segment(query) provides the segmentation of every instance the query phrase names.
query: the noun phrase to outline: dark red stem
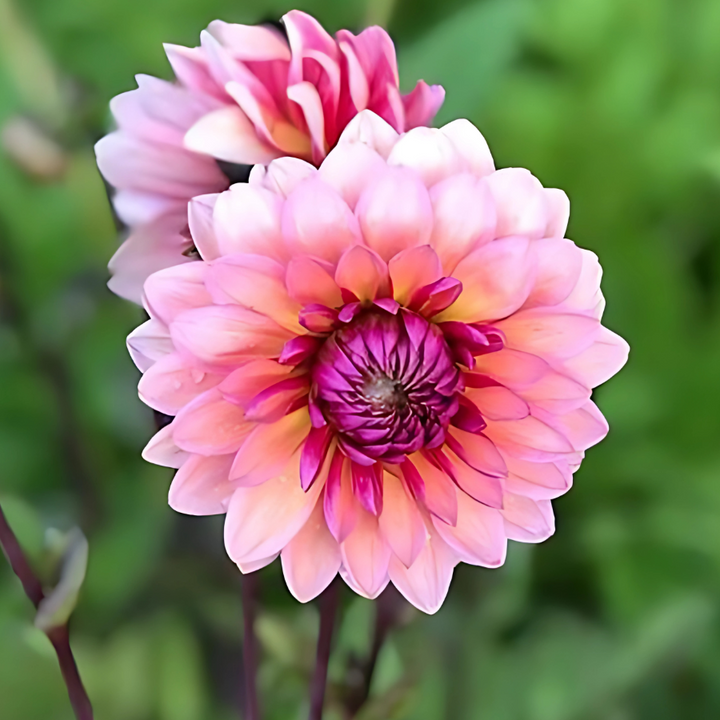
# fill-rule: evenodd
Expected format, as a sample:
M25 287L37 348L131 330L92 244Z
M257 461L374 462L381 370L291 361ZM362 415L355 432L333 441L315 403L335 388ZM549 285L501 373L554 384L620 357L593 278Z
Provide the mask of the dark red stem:
M311 686L309 720L321 720L322 716L327 682L328 666L331 653L331 648L339 597L339 587L337 581L333 581L320 597L319 605L320 619L315 668Z
M254 626L255 620L258 579L255 573L242 576L241 585L243 613L243 649L245 689L245 720L260 720L260 716L257 691L257 643Z
M47 634L56 652L61 671L75 715L78 720L93 720L93 713L91 704L80 677L70 645L67 624L50 630ZM0 544L13 571L20 580L27 596L36 608L44 598L44 594L41 583L31 568L17 539L0 506Z

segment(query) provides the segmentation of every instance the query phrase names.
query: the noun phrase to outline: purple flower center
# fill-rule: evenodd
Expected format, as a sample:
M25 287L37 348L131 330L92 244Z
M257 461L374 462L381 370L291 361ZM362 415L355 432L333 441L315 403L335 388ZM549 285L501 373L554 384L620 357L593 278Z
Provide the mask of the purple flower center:
M378 460L401 463L405 456L424 447L439 447L445 441L445 430L458 409L458 392L462 390L462 379L442 331L415 313L403 309L396 315L375 309L364 312L329 337L318 353L312 372L314 401L329 424L337 431L339 443L350 458L366 466Z

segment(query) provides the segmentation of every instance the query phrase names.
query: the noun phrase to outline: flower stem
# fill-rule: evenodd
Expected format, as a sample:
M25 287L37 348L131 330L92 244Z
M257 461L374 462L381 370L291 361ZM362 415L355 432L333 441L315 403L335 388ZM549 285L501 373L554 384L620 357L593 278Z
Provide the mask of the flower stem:
M46 633L56 652L61 671L75 715L78 720L93 720L93 713L91 703L81 680L69 642L69 636L67 624L53 629ZM17 539L0 506L0 543L13 571L21 581L25 593L37 609L44 596L41 583L31 568Z
M397 623L403 607L405 603L400 595L392 586L388 587L375 602L376 613L372 644L368 656L358 666L360 680L355 682L345 698L345 709L347 718L354 718L368 699L375 669L381 649L389 633Z
M260 720L260 716L257 691L257 642L254 629L258 583L257 574L242 575L241 584L244 629L243 636L243 649L245 688L245 720Z
M83 685L70 645L67 624L48 631L48 636L56 652L62 673L68 692L71 704L78 720L93 720L93 712L91 704Z
M339 597L339 588L338 583L335 579L322 594L319 601L320 619L315 668L311 686L309 720L321 720L322 716L327 682L327 677L331 648Z

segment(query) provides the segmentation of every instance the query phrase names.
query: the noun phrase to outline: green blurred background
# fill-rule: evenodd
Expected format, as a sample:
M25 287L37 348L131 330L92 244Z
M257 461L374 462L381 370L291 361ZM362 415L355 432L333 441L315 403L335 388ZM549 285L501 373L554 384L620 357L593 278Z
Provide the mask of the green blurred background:
M401 75L406 88L419 77L444 84L449 94L438 122L464 115L480 126L501 166L528 166L548 186L564 187L573 202L569 237L598 253L605 268L606 323L631 341L630 365L596 395L612 426L608 439L590 452L571 493L555 502L558 533L538 548L513 543L504 569L459 568L445 606L434 618L411 612L383 649L364 719L417 720L709 720L720 717L720 44L720 1L704 0L309 0L297 4L317 16L329 30L382 22L397 41ZM42 539L47 528L81 525L90 540L90 565L71 636L99 720L221 720L238 717L241 633L239 576L223 553L220 518L181 518L165 505L170 471L143 463L140 450L154 429L151 414L136 398L137 373L125 352L124 337L142 318L139 310L106 291L106 264L118 241L91 146L109 127L107 103L141 72L170 77L161 42L194 45L202 28L214 18L251 23L277 18L293 6L278 0L0 0L0 502L38 568L46 562ZM5 563L0 562L0 719L5 720L67 720L71 714L50 644L32 625L32 609ZM261 691L267 720L303 718L318 612L289 598L276 563L261 573L263 609L257 626L262 646ZM333 700L350 658L366 652L372 605L346 592L339 641L333 660L328 718L339 718Z

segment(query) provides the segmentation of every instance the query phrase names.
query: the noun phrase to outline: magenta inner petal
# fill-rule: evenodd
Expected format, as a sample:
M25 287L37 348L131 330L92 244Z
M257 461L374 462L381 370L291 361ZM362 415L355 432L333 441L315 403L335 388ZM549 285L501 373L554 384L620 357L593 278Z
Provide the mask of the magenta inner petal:
M446 429L459 409L458 395L465 385L441 330L417 314L404 310L396 315L373 308L357 314L349 324L333 333L318 352L312 373L314 403L337 434L341 449L358 465L370 468L376 459L399 464L408 455L425 447L437 447L444 442ZM367 504L375 502L368 495Z

